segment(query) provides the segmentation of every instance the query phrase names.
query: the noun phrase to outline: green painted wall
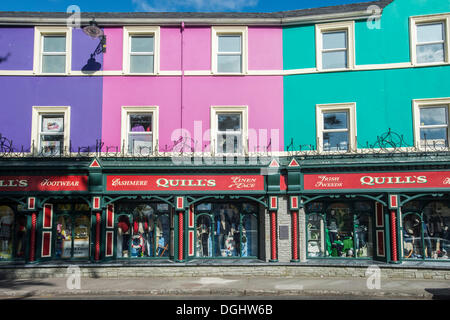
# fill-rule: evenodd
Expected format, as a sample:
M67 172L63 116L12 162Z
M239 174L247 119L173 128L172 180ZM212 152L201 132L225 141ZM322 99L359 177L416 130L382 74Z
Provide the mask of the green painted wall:
M450 66L445 66L366 71L332 72L284 76L284 90L285 148L289 145L293 137L294 150L299 150L299 145L316 145L316 104L356 102L358 147L362 147L376 142L378 136L391 129L396 132L404 135L405 142L412 147L413 140L412 100L417 99L450 97ZM368 29L366 21L355 22L356 65L409 62L409 17L411 16L450 12L450 0L395 0L384 9L381 21L381 29ZM284 62L284 70L315 67L315 43L314 26L309 25L284 28L283 32Z

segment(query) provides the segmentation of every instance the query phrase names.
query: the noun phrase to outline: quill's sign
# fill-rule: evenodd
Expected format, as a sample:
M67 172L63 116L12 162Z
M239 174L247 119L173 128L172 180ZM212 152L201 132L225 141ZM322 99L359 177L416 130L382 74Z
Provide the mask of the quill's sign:
M304 174L304 190L334 190L357 189L404 189L427 188L450 188L450 171L437 171L433 172L393 172L371 173L328 174Z
M114 175L109 175L106 182L107 191L260 191L264 190L264 176L252 175L224 175L206 176L202 175L198 176L145 176L123 175L118 176Z
M70 175L68 176L0 176L0 191L35 191L39 192L52 191L88 191L88 177L79 175Z

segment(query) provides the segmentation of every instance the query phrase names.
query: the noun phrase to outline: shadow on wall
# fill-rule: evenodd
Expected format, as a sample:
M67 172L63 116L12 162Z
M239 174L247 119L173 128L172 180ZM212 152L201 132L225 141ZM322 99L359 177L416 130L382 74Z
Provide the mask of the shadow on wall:
M4 56L0 56L0 63L6 62L11 55L11 53L9 52Z
M95 59L95 54L91 54L91 58L90 58L85 66L84 65L81 71L86 74L94 73L95 72L101 70L102 65L98 62Z

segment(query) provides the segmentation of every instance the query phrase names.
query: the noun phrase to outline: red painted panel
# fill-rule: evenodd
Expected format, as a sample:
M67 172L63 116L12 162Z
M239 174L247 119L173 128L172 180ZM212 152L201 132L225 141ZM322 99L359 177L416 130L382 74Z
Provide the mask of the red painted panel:
M428 172L389 172L367 173L330 174L304 174L304 190L334 190L357 189L394 189L399 188L403 189L428 188L450 188L450 171L432 171Z
M111 175L107 177L107 191L253 191L264 190L264 176L256 175L219 175L177 176L127 175Z
M107 208L107 228L112 228L113 226L113 215L114 209L113 205L108 205Z
M379 227L383 227L384 225L383 207L384 206L380 203L378 201L376 204L376 226Z
M51 254L51 246L50 248L51 242L51 232L43 232L42 237L42 256L45 257L50 256Z
M88 176L72 175L66 176L0 176L0 192L3 191L88 191Z
M48 204L44 205L44 216L43 227L46 228L51 228L52 226L52 221L53 207L51 204Z
M106 237L106 256L112 256L113 254L113 232L107 232Z
M377 239L378 255L381 256L385 256L385 252L384 247L385 249L384 240L384 232L382 231L377 231Z

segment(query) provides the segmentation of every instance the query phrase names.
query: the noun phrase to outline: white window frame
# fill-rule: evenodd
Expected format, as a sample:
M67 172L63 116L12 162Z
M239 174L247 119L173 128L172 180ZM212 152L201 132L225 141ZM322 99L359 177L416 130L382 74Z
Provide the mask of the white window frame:
M34 43L33 74L57 75L67 75L71 73L72 55L72 27L47 27L35 26ZM64 73L46 73L42 72L43 62L42 64L43 54L43 42L44 36L51 36L54 35L65 35L66 39L66 67Z
M421 150L425 149L427 147L422 147L420 141L421 141L420 136L420 131L421 127L420 122L420 110L423 108L440 106L445 105L447 106L447 115L449 118L447 127L449 128L447 132L447 140L450 144L450 97L446 98L422 99L416 99L412 101L413 114L414 132L414 142L416 149Z
M242 155L248 153L247 147L248 131L248 106L211 106L211 116L210 120L211 126L211 140L210 138L211 143L210 150L213 155ZM217 146L218 124L218 114L222 114L224 113L230 113L234 114L239 113L241 114L241 133L242 131L241 137L242 153L221 153L217 152Z
M420 16L410 17L410 50L411 62L413 66L421 66L434 65L449 64L450 38L450 13L445 14L431 15L424 16ZM420 63L417 62L417 25L422 24L432 24L435 23L444 23L444 30L445 34L444 45L444 62Z
M122 73L128 75L156 75L160 73L160 26L123 26L123 68ZM143 36L145 35L150 35L154 37L154 51L153 55L154 59L154 68L153 73L130 73L130 60L131 40L131 36Z
M41 148L40 141L42 117L44 115L49 115L64 114L64 143L63 150L67 150L68 154L70 152L69 147L70 149L70 106L33 106L32 111L32 121L31 148L34 142L34 152L41 153Z
M350 70L355 69L355 25L354 21L345 21L343 22L330 23L322 24L316 24L315 28L316 50L316 67L317 71L331 71ZM347 68L323 69L323 60L322 56L323 52L323 33L334 32L338 32L341 31L345 31L347 35Z
M248 26L211 26L211 33L212 36L211 41L211 59L211 70L212 74L223 75L242 75L248 73ZM231 72L218 72L218 37L222 35L240 35L242 43L241 48L241 63L242 68L241 72L237 73Z
M157 145L158 139L159 117L159 106L123 106L121 116L121 148L123 147L122 153L129 155L135 155L128 151L129 143L128 139L129 127L129 114L152 114L152 150L150 154L152 156L155 152L155 148L159 149L159 146Z
M350 103L326 104L320 104L316 105L316 124L317 150L320 152L332 153L335 152L345 152L341 150L333 151L325 151L323 147L324 120L323 114L330 112L348 112L348 132L349 138L348 140L349 144L347 152L357 151L357 144L356 146L357 136L356 113L356 102Z

